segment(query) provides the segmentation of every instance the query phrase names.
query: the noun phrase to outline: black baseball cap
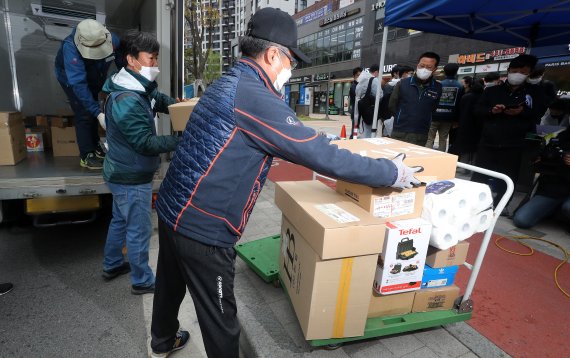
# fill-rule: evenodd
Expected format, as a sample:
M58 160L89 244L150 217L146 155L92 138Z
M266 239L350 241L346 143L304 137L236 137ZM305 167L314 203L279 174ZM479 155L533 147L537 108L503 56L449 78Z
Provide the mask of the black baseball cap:
M256 12L249 21L246 35L276 43L288 48L294 55L297 59L307 63L311 63L310 59L297 48L297 27L295 22L291 16L285 12L275 8L267 7Z

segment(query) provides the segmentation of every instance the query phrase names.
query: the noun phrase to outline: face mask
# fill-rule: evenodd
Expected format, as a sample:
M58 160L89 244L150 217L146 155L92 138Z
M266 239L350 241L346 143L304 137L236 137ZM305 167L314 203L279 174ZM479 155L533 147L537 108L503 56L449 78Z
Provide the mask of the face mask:
M286 69L282 64L280 57L280 55L278 55L279 60L282 66L282 68L280 72L279 72L275 81L273 84L275 88L279 91L283 88L284 84L289 80L292 75L292 73L291 69Z
M537 78L528 78L527 81L529 83L535 85L540 83L543 77L541 76Z
M486 88L496 86L494 85L498 85L494 82L489 82L491 83L486 83L485 86Z
M155 81L155 80L160 72L159 68L157 67L152 67L142 66L139 61L135 59L141 66L141 68L138 73L147 79L151 82Z
M507 79L508 79L509 84L516 86L521 85L527 79L528 75L523 74L519 73L508 73Z
M432 73L433 72L429 70L424 68L419 68L416 70L416 74L419 79L424 80L428 79L431 75Z

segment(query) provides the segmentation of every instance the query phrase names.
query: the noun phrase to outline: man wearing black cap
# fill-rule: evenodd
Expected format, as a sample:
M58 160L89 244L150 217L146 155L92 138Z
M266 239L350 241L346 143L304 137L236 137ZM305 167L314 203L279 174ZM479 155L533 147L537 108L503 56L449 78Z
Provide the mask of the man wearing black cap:
M437 106L436 110L432 115L432 120L428 135L426 147L433 148L434 141L437 133L439 135L439 143L438 150L446 152L448 137L453 126L457 126L458 122L458 106L464 90L462 85L456 78L459 67L457 63L449 63L444 66L444 71L446 78L441 82L442 88L442 93Z
M287 13L273 8L265 8L255 13L249 23L246 35L240 39L240 47L243 57L231 70L208 88L194 109L161 187L156 205L159 221L159 252L151 330L153 355L162 356L181 347L181 340L175 337L179 328L178 311L187 287L192 297L208 357L238 357L240 329L234 292L235 244L241 237L275 156L303 165L330 176L375 187L388 186L399 188L409 187L420 183L412 176L422 168L409 168L402 163L403 154L393 160L364 158L330 144L328 139L303 125L283 100L280 91L291 75L291 71L299 61L310 61L297 47L297 30L295 22Z

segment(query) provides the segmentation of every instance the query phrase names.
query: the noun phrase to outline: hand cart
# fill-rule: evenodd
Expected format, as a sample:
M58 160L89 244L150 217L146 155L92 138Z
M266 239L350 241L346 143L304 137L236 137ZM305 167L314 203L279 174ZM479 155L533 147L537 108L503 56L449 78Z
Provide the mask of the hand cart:
M453 309L449 310L413 313L384 317L368 318L363 336L313 340L309 341L310 345L316 347L323 346L329 349L334 349L340 347L345 342L361 340L433 327L471 319L473 308L471 297L494 227L501 213L507 204L514 190L514 185L511 179L503 174L467 164L458 162L457 167L482 174L505 181L507 185L507 190L494 210L494 214L489 229L485 231L481 245L474 264L463 263L471 272L464 295L458 298ZM237 253L246 263L254 271L265 281L269 283L279 284L279 270L278 266L280 245L280 235L276 235L235 246ZM319 177L334 181L335 180L318 174L314 174L313 178Z

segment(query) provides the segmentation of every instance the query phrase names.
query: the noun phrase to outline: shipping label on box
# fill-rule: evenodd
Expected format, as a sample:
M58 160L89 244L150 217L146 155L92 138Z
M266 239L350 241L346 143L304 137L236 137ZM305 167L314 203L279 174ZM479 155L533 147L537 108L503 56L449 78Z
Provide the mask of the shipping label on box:
M43 152L44 150L44 145L43 134L41 133L35 133L31 132L33 133L26 133L26 147L28 152Z
M415 292L414 305L413 303L412 312L423 312L452 309L455 301L459 296L460 288L452 284L452 286L437 288L420 290Z
M463 265L467 257L469 245L468 241L462 241L456 245L449 248L445 250L441 250L437 248L430 246L428 249L428 253L426 259L426 264L433 268L438 268L450 266L456 266Z
M337 192L345 196L361 207L369 212L375 217L387 220L399 220L419 217L421 214L425 189L425 186L400 191L392 188L374 188L363 185L355 184L339 180L338 179L336 187Z
M449 286L454 283L455 276L458 270L458 266L451 266L439 268L432 268L426 264L424 268L422 280L422 289L429 288L433 288Z
M374 290L380 294L391 294L399 292L404 292L416 290L421 287L422 276L431 232L431 224L425 220L419 218L389 222L386 225L386 233L383 250L377 268L374 283Z
M331 142L341 148L346 149L354 153L373 158L381 158L392 159L400 153L405 153L406 157L404 163L409 166L422 166L425 170L420 174L423 176L432 177L436 180L453 179L455 175L457 160L457 156L447 153L388 138L369 138L363 139L335 141Z
M279 272L284 288L288 294L305 337L308 340L359 336L363 335L370 303L370 289L374 276L374 269L378 255L369 255L322 260L305 239L286 217L283 217L281 233L281 246L279 264Z
M322 259L327 259L350 256L358 256L379 253L382 249L385 232L385 221L375 218L371 214L319 181L303 181L299 182L277 182L275 193L275 202L277 206L288 219L300 232Z
M395 315L400 315L410 313L414 302L415 292L407 292L388 295L378 295L377 293L373 292L368 313L368 318L381 317Z

